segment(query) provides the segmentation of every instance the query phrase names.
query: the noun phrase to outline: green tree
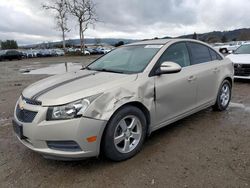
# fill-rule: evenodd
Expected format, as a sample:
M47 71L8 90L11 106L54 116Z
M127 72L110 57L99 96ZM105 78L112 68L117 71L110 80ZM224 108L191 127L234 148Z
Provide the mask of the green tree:
M18 45L16 41L14 40L5 40L7 41L2 41L1 44L1 46L3 50L8 49L18 49Z
M119 42L115 44L115 47L118 47L124 45L124 42L123 41L119 41Z

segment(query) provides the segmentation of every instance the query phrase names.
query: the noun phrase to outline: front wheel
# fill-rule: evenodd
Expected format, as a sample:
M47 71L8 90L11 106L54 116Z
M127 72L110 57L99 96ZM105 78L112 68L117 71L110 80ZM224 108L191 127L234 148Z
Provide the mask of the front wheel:
M220 90L219 90L216 102L217 103L213 106L214 110L221 111L222 111L226 110L230 102L231 98L231 92L232 88L231 84L228 80L224 80L221 85Z
M133 106L125 106L113 115L113 116L109 122L105 131L103 141L102 148L106 157L114 161L122 161L128 159L132 157L140 151L144 142L146 135L146 120L145 116L141 110Z

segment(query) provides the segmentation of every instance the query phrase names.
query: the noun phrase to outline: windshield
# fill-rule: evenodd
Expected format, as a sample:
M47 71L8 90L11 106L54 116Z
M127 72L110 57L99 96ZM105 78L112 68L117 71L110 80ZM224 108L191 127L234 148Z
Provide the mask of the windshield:
M135 46L129 46L121 47L117 49L112 51L106 55L95 61L87 67L87 69L101 71L113 72L122 73L138 73L143 71L151 60L156 54L162 46L163 45L139 45Z
M250 44L245 44L241 46L233 53L238 54L250 54Z

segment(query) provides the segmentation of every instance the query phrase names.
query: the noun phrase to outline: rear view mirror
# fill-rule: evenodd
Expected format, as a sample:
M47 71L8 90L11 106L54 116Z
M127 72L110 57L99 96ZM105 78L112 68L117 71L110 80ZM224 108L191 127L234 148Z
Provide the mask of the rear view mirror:
M158 75L165 74L176 73L180 72L182 68L181 67L179 64L172 62L168 61L170 62L163 62L159 68L158 70L157 68L156 74Z

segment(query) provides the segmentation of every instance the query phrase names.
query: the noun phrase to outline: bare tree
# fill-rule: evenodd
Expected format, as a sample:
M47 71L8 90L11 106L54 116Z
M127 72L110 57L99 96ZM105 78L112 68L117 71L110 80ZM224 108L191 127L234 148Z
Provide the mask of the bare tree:
M47 10L52 10L56 13L55 15L56 25L58 29L62 32L63 46L64 52L66 49L65 39L66 37L66 32L69 32L70 30L67 26L67 19L68 21L67 14L68 12L66 0L53 0L52 3L53 1L52 5L42 5L43 8Z
M68 0L67 2L67 6L71 15L76 18L77 21L79 25L79 32L81 47L81 51L84 52L85 50L84 36L84 32L88 29L88 27L90 24L94 24L97 20L97 18L95 10L96 4L93 3L92 0Z

